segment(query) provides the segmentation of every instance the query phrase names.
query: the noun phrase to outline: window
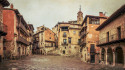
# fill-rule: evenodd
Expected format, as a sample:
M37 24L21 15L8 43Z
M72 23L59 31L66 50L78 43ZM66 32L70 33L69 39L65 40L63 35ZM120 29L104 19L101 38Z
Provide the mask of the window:
M63 35L63 37L66 37L66 32L64 32Z
M73 31L73 34L76 34L76 31Z
M109 42L109 32L107 32L107 42Z
M118 39L121 39L121 27L118 27L117 29L118 35Z
M81 21L81 18L79 18L79 21Z
M94 53L95 51L95 44L91 44L90 47L91 45L90 52L90 53Z
M90 24L100 24L100 22L99 18L90 18L89 23Z
M71 38L69 38L69 43L71 43Z
M51 43L51 47L53 47L53 43Z
M68 43L67 42L67 40L65 39L63 39L64 44Z
M61 27L61 30L64 31L68 31L68 27Z
M81 40L82 39L78 39L78 44L80 44Z

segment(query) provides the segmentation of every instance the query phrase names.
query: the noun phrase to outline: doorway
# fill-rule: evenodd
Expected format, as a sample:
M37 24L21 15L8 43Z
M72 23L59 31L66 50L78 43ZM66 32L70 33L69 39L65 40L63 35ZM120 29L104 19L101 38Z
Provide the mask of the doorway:
M91 56L91 63L95 63L95 55L93 53Z
M65 50L63 50L63 54L65 54Z

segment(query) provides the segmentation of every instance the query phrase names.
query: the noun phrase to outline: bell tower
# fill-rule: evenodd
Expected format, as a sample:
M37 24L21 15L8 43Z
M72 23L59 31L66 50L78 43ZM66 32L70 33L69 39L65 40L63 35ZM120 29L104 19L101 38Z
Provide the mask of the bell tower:
M83 20L83 14L81 10L81 6L80 4L79 12L77 14L77 24L82 24Z

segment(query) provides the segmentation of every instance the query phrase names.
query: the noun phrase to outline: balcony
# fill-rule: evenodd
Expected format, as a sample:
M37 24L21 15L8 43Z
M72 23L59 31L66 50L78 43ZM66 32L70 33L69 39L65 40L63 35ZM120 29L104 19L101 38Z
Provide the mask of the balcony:
M85 38L82 42L81 40L80 46L82 46L82 47L86 45L86 42Z
M4 24L0 22L0 35L3 36L7 35L7 26Z
M61 31L68 31L68 29L69 31L68 26L63 26L62 28L61 26Z
M61 44L64 45L68 46L68 43L64 42Z
M80 32L86 31L87 30L87 26L86 25L82 27Z
M109 38L106 37L102 39L97 42L97 46L99 46L110 45L110 44L123 42L125 41L125 31L121 31L121 34L119 36L118 33L114 34L109 36Z
M29 36L29 33L26 28L21 22L18 27L17 25L18 28L21 28L22 31L25 32L26 35Z
M86 37L85 36L89 33L86 32L81 32L80 34L80 38Z
M73 27L75 26L70 26L69 29L81 29L81 26L77 26Z
M33 42L35 42L33 43L39 42L39 38L34 38Z
M17 41L17 42L22 43L28 46L29 44L29 42L27 40L20 36L18 36Z

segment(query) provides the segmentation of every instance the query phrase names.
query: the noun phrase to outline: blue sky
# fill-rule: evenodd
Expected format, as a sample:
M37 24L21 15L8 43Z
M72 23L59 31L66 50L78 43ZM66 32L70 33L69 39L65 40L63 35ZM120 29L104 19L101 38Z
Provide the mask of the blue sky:
M51 29L53 27L59 22L65 21L66 22L72 20L76 20L77 18L77 13L79 10L80 5L81 5L81 9L83 13L83 16L88 15L97 15L95 16L99 15L99 12L107 12L106 15L109 16L120 7L124 4L125 4L125 0L7 0L11 3L13 3L14 7L14 8L18 9L23 16L27 23L33 24L36 32L36 28L39 26L45 25L45 26L50 28Z

